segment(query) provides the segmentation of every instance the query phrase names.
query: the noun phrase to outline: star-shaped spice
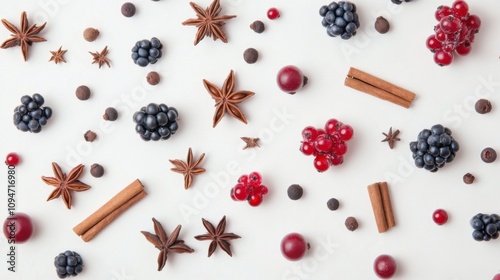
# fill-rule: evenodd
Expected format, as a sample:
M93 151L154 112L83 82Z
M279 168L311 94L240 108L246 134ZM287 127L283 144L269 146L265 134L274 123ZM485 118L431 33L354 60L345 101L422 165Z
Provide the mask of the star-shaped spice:
M70 191L74 191L78 192L85 191L91 188L91 187L84 183L78 180L82 173L84 165L80 164L71 170L69 174L67 175L63 173L60 167L57 163L53 162L52 167L55 177L49 177L41 176L42 180L47 184L56 187L48 197L47 201L57 198L62 195L62 198L67 208L71 209L72 200L72 196Z
M184 175L184 188L186 189L190 188L193 180L193 176L201 174L205 172L205 169L198 166L203 159L205 155L204 153L194 162L193 157L192 149L189 147L187 159L187 163L180 160L169 160L175 167L170 169L173 171Z
M93 60L92 64L97 63L98 63L99 67L100 69L101 67L101 66L105 64L109 67L110 67L110 60L106 57L109 52L106 45L106 47L100 52L88 52L93 56Z
M246 144L244 148L243 146L243 150L249 148L260 147L258 143L260 139L258 138L245 137L241 137L241 138L245 143Z
M254 95L256 93L249 91L233 91L235 81L234 74L233 70L231 70L222 87L222 89L220 89L213 84L208 81L204 79L203 81L204 85L208 92L215 101L215 107L216 107L213 119L213 128L217 125L227 112L234 117L238 119L246 124L247 122L245 115L241 111L237 105L238 104Z
M382 142L388 142L390 149L393 149L395 144L395 142L400 141L400 138L397 137L401 131L397 130L393 132L391 127L388 133L382 133L386 138L381 141Z
M21 15L20 24L20 29L19 29L5 19L1 19L3 24L9 31L13 33L11 38L4 41L0 47L4 49L16 46L20 46L24 61L27 61L28 48L34 43L43 42L47 40L36 35L45 28L46 23L43 23L40 27L35 24L30 26L28 21L26 12L24 10Z
M233 233L225 233L226 223L226 216L223 217L215 229L212 224L206 220L202 218L202 221L204 226L208 232L207 234L199 235L195 236L195 239L202 241L207 240L211 240L208 252L208 258L212 255L219 245L230 257L232 254L229 241L234 239L241 238L241 237Z
M196 26L198 29L194 43L196 46L205 36L212 37L214 41L218 39L222 40L226 44L228 41L225 34L221 28L225 23L225 21L237 17L234 15L230 15L218 16L221 11L220 0L214 0L209 7L208 6L205 10L195 3L190 2L191 7L195 10L197 18L196 19L192 18L187 20L182 23L183 25Z
M56 51L50 51L50 52L52 55L49 61L54 61L55 65L61 62L67 63L66 62L64 58L64 54L68 51L66 50L62 50L62 46Z
M164 229L160 223L154 218L152 218L154 224L154 228L155 234L150 233L145 231L141 231L148 241L154 245L160 251L157 262L158 262L158 271L161 271L164 267L167 261L168 253L191 253L195 251L185 244L183 240L179 240L178 237L181 229L181 225L177 226L170 236L167 235Z

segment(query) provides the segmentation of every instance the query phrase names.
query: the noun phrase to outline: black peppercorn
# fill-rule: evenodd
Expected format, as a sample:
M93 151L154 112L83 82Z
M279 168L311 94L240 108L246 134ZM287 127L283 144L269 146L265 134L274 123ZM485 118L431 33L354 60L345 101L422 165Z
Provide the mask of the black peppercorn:
M327 201L327 207L332 211L336 210L338 209L340 205L338 200L336 198L332 198Z
M291 184L293 185L290 185L287 191L287 193L290 199L295 200L297 200L301 198L303 194L303 189L300 185L296 184Z
M492 148L490 147L488 147L484 149L483 150L481 153L481 159L486 163L491 163L495 161L497 156L497 155L496 151Z

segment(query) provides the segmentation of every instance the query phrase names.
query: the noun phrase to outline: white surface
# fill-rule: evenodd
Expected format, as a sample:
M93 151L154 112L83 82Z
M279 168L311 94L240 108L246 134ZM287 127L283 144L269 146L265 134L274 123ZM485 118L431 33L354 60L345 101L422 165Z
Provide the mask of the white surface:
M86 265L78 279L377 279L372 268L373 260L380 254L392 254L399 264L395 279L490 279L500 271L500 240L478 243L472 239L469 219L478 212L498 214L499 181L498 162L486 164L479 159L480 150L488 146L500 149L498 128L500 83L498 34L500 1L469 1L470 10L481 17L482 26L469 57L458 57L450 67L437 67L425 45L425 39L433 33L435 7L453 2L417 1L396 6L388 0L356 0L362 27L357 36L347 41L327 36L317 11L326 1L260 1L222 0L222 13L238 15L224 26L229 44L207 38L193 47L196 28L181 25L182 21L196 16L186 1L137 1L137 14L129 19L120 14L121 1L78 1L46 0L34 2L4 0L0 16L17 25L22 11L27 11L30 23L48 22L41 34L48 42L34 44L29 50L29 62L23 62L19 47L0 51L1 123L0 156L15 150L23 157L17 169L17 210L30 214L35 222L36 234L29 242L18 246L17 273L8 272L4 260L0 266L0 279L57 279L52 258L68 249L80 252ZM311 157L305 157L298 151L301 129L308 125L321 126L332 116L353 126L355 131L344 164L319 175L314 169ZM415 168L410 160L409 142L414 140L420 130L437 123L450 127L461 148L454 161L435 174ZM89 243L83 242L71 229L137 177L144 183L149 196L130 209ZM180 110L179 132L167 142L143 142L135 132L131 114L150 102L165 103ZM342 82L351 65L415 92L417 97L411 108L406 109L345 87ZM251 90L257 94L239 106L249 119L246 125L228 116L212 129L213 101L203 87L202 78L221 86L231 68L236 71L236 90ZM67 210L61 200L45 201L52 189L41 181L40 176L51 176L51 161L58 162L66 172L80 162L87 166L82 181L92 186L92 190L74 194L73 209ZM40 92L55 113L41 134L22 133L11 124L12 112L21 96ZM182 224L181 238L196 251L191 254L171 254L163 271L156 272L157 250L140 234L141 230L153 232L151 217L156 217L170 234L177 224ZM384 234L378 234L366 188L371 183L385 180L389 182L397 226ZM229 191L240 174L260 171L270 192L258 208L230 200ZM219 249L207 259L208 242L196 241L193 236L204 233L201 218L217 223L224 214L228 218L227 230L243 237L232 242L233 258ZM188 147L192 147L196 157L204 152L206 173L195 178L191 189L184 191L182 176L170 171L169 159L185 159ZM142 68L131 62L130 49L137 40L148 39L157 36L164 45L164 54L157 64ZM309 78L309 84L293 96L280 92L275 82L276 72L286 64L298 65ZM279 245L283 235L295 231L304 234L312 247L303 260L291 263L281 256ZM100 51L109 46L112 67L97 68L87 51ZM401 140L392 151L381 139L390 126L401 130ZM493 111L485 116L474 113L473 104L481 96L493 102ZM391 31L384 35L376 34L371 25L380 14L391 22ZM298 201L290 201L285 192L291 183L302 184L305 196ZM438 226L431 219L432 212L438 208L446 209L451 217L446 225ZM261 148L243 151L240 136L261 137ZM259 61L251 66L243 61L242 54L247 47L255 47L260 53ZM48 63L51 51L61 47L68 50L65 64ZM106 124L101 117L105 108L114 105L121 114L116 122ZM94 95L87 101L79 101L74 94L75 89L82 84L89 85ZM81 34L86 27L98 28L102 33L94 43L85 42ZM145 83L145 76L151 69L160 72L163 81L155 88ZM107 172L98 180L88 173L92 163L101 163ZM347 216L356 216L361 226L354 232L349 232L343 224ZM255 34L248 25L258 18L266 23L266 32ZM277 6L282 16L273 22L266 18L267 8ZM83 140L83 133L90 129L97 131L98 139L90 145ZM326 200L337 197L342 205L335 213L327 209ZM464 185L461 177L469 171L478 178L473 185ZM6 190L0 192L1 217L6 217ZM0 242L0 259L6 259L7 242ZM8 39L9 31L1 27L0 40ZM196 1L205 8L210 0ZM1 176L6 181L6 167Z

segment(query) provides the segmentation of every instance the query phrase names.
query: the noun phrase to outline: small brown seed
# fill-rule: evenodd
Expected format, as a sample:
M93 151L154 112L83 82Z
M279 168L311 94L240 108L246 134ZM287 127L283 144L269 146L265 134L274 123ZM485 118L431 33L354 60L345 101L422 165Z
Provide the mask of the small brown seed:
M384 34L388 32L390 28L390 25L388 21L384 17L380 16L376 19L374 26L377 32Z
M127 2L122 5L121 10L122 15L126 17L130 17L134 16L136 12L136 8L134 4L129 2Z
M479 99L475 104L475 109L477 113L481 114L485 114L491 112L492 106L490 101L485 99Z
M159 84L160 80L160 77L158 73L154 71L152 71L148 73L146 77L147 81L150 85L155 85Z
M251 29L255 31L255 32L260 34L261 33L265 31L265 26L263 22L258 20L255 20L250 26Z
M463 180L465 184L472 184L474 182L475 178L471 173L467 173L463 176Z
M76 96L79 100L87 100L89 99L91 95L91 91L90 90L87 86L83 85L82 85L78 87L75 92Z
M103 119L109 121L115 121L118 117L118 113L116 109L112 107L108 107L105 111L104 116L103 114Z
M259 55L257 50L253 48L249 48L245 50L243 55L244 59L247 63L251 64L255 63L258 59L258 57Z
M489 147L488 147L484 149L483 150L481 153L481 159L486 163L491 163L495 161L497 157L497 153L496 152L493 148Z
M86 41L90 42L94 41L98 37L100 33L98 29L93 28L89 27L84 30L83 36Z
M353 231L357 229L358 227L358 223L356 219L357 218L352 217L348 217L345 221L345 225L348 230Z
M104 174L104 168L100 165L96 163L92 165L90 169L90 172L93 177L99 178L103 176Z
M94 132L90 130L88 130L84 135L84 139L88 142L92 142L97 138L97 134Z

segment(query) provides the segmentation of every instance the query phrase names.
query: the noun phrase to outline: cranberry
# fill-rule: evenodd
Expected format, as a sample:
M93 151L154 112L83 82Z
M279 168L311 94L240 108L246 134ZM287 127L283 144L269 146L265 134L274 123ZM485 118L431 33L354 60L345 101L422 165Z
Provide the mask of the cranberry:
M267 13L267 17L272 20L276 19L280 17L280 14L278 9L274 7L273 7L269 9L268 9Z
M3 231L5 236L9 241L12 240L18 244L26 242L32 235L33 231L33 225L31 219L27 214L18 212L11 216L7 218L4 222L3 227Z
M499 273L495 275L492 280L500 280L500 273Z
M397 269L397 265L393 257L388 255L380 255L375 259L374 264L374 270L378 277L379 277L383 279L388 279L392 277L395 273Z
M296 94L294 93L305 85L307 81L307 77L304 76L301 71L298 67L292 65L288 65L280 69L277 75L277 83L281 90L290 94Z
M305 254L309 246L302 235L298 233L291 233L282 238L281 245L281 252L285 258L291 261L296 261L301 259Z
M9 153L8 155L7 153L6 159L5 161L6 165L10 165L15 166L20 162L20 158L18 154L14 153Z
M445 224L446 223L448 219L448 215L446 211L442 209L438 209L433 212L433 219L436 224L441 225Z

